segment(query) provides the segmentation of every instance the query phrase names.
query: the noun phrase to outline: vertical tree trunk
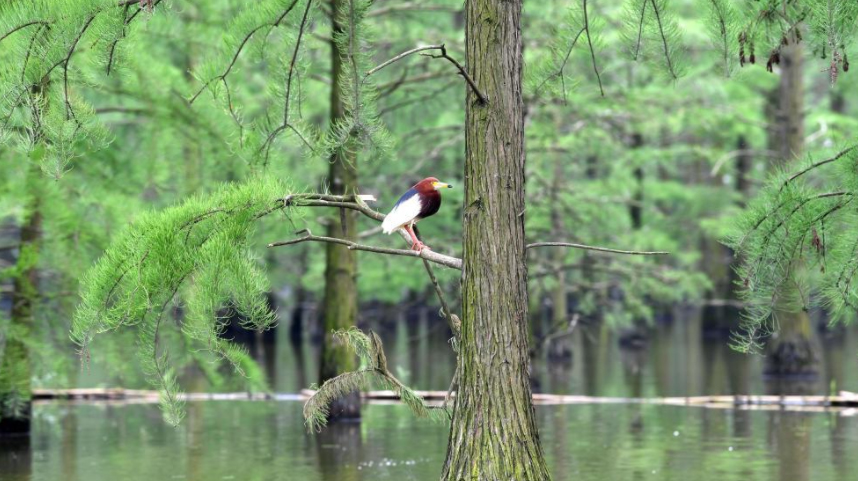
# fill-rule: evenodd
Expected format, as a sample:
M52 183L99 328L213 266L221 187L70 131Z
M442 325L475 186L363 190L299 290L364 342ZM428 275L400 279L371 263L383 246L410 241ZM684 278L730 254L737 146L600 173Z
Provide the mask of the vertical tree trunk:
M331 331L349 328L355 325L357 312L357 288L356 283L357 267L356 252L338 244L327 243L326 250L325 288L323 306L323 321L324 337L321 350L320 383L334 377L343 372L356 370L357 366L355 355L345 346L334 344ZM330 193L337 195L356 193L357 188L356 155L352 149L345 147L332 156L327 184ZM330 110L331 125L345 117L345 107L341 98L340 83L342 76L342 56L335 42L331 42L332 50L332 84ZM354 211L342 208L337 218L328 225L327 236L356 241L357 218ZM334 402L330 411L330 419L360 417L360 404L359 393L355 392ZM340 10L343 0L330 0L333 36L339 36L346 27L339 22Z
M525 198L523 108L521 87L522 47L520 24L521 0L469 0L466 4L466 47L469 73L489 99L487 104L480 103L472 90L467 93L466 116L465 205L463 223L463 262L462 285L463 309L459 374L459 384L442 480L526 481L550 479L537 431L528 374L527 321L527 272L525 260L524 220Z
M641 230L643 223L643 219L642 215L644 195L644 173L642 167L639 166L634 169L633 174L635 181L635 191L633 197L633 203L630 205L629 210L632 227L635 230ZM643 137L639 132L634 132L631 137L630 148L634 150L642 148L644 143Z
M0 435L11 433L28 433L30 429L31 401L31 373L29 352L25 342L31 335L34 320L33 313L35 301L38 296L37 269L42 226L40 181L42 181L40 170L35 165L29 169L26 180L29 197L24 220L20 230L20 245L13 285L11 317L7 338L0 362Z
M795 32L791 32L788 40L789 44L781 49L781 73L779 86L773 104L775 116L769 132L770 148L779 153L775 167L780 167L802 155L804 139L803 74L802 47L797 40ZM815 375L817 371L818 357L811 339L811 325L808 313L803 310L797 312L787 307L776 309L779 329L775 337L769 342L766 373L775 376L802 376ZM800 275L800 270L804 268L798 264L793 275Z

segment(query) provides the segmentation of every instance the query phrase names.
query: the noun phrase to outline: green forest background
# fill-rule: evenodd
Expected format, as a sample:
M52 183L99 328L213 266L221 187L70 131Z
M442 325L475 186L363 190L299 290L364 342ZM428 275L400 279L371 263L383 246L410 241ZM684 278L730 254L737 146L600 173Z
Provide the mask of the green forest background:
M352 116L332 120L333 64L330 4L309 2L212 0L199 4L156 0L124 8L96 0L58 0L54 2L11 2L0 7L0 277L4 302L0 317L1 381L30 378L36 387L74 387L82 365L91 364L128 387L143 386L145 367L128 361L128 351L142 349L137 332L106 327L79 362L69 338L83 276L113 241L136 242L129 225L174 225L167 207L234 196L234 200L330 190L331 151L345 152L357 175L358 193L375 195L374 209L386 213L409 186L428 175L460 187L464 154L464 98L467 86L447 60L412 55L363 78L372 67L416 46L445 44L449 56L465 62L461 1L361 2L359 38L345 38L358 52L340 78L361 86L341 92ZM751 335L744 338L737 309L747 302L735 293L750 278L727 246L779 198L765 182L846 150L856 130L855 77L848 69L849 28L841 28L833 45L824 34L805 39L798 53L774 53L790 34L759 23L756 40L742 38L746 22L721 23L716 2L663 1L666 30L639 29L640 48L627 24L635 12L618 2L528 2L524 10L527 242L560 241L639 251L670 251L670 256L609 256L588 250L544 249L530 253L529 286L534 344L583 322L602 323L613 331L644 326L677 305L699 306L711 312L712 329L740 333L732 342L751 349L773 328L770 309L750 309ZM322 301L325 285L325 248L315 243L268 249L268 243L293 238L301 228L321 233L341 225L336 211L285 209L250 226L236 224L252 276L234 281L270 291L284 329L295 306ZM418 261L358 252L357 290L360 304L435 303L435 293ZM793 311L809 304L827 264L820 260L829 242L856 231L848 219L827 228L809 213L813 235L796 242L785 231L782 241L809 255ZM175 322L164 325L173 370L193 363L208 367L207 378L223 390L249 380L251 389L266 389L240 351L228 358L249 378L228 376L201 357ZM445 191L442 211L419 225L424 241L439 253L460 256L462 190ZM355 231L363 244L402 248L400 238L383 236L374 222L359 217ZM855 181L841 171L813 171L793 201L821 186ZM440 283L453 305L458 304L458 270L435 268ZM783 315L783 332L795 338L810 335L808 317ZM13 323L15 297L28 300L27 324ZM852 266L847 241L829 273ZM829 311L849 314L854 287L846 287L844 302ZM751 261L769 251L758 243L748 251ZM186 305L180 300L167 315L179 319ZM64 19L49 26L27 21L48 17ZM375 322L358 309L358 324ZM852 26L854 11L837 17ZM183 262L195 263L195 252L187 251ZM783 286L761 284L765 294ZM296 12L279 17L292 4Z

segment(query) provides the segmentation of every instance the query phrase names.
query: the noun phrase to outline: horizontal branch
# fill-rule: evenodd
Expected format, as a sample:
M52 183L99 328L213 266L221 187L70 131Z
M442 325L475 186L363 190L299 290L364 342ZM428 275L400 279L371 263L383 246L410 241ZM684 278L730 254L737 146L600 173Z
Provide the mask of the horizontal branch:
M664 251L643 251L623 250L592 246L581 244L561 242L536 242L538 243L527 244L526 249L541 247L567 247L586 250L617 254L632 255L642 255L646 256L659 255L668 255L671 253Z
M337 238L313 235L308 229L299 232L307 233L301 237L292 240L270 243L268 247L288 246L305 242L317 242L341 244L346 246L351 250L364 251L397 256L416 257L441 265L452 268L461 270L462 266L461 259L436 253L430 250L426 249L419 251L400 249L393 249L359 244L355 242Z

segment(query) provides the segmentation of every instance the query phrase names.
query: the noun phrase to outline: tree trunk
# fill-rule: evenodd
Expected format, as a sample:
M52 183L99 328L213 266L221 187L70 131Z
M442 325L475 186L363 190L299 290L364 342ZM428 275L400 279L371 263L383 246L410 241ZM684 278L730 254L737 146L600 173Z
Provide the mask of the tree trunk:
M789 44L781 48L781 71L780 82L771 106L774 110L774 121L770 128L769 135L770 148L779 153L774 167L781 167L802 155L804 141L803 76L802 48L793 30L788 38ZM768 343L766 374L779 377L812 376L817 374L818 360L816 349L811 340L811 325L809 315L805 310L795 311L786 307L775 310L779 326L778 334ZM795 267L794 275L800 275L800 270L804 268L800 264Z
M537 431L528 374L527 315L527 270L525 260L524 220L525 198L525 164L521 81L522 47L520 26L521 0L469 0L466 4L466 47L469 73L488 98L488 104L481 104L472 90L468 91L466 113L465 206L463 221L462 319L459 382L442 480L526 481L550 479Z
M640 230L643 225L643 211L644 189L643 183L644 181L644 174L642 166L637 166L632 173L635 180L634 195L629 210L632 227L635 230ZM642 148L644 143L642 134L636 132L631 135L630 148L636 150Z
M326 243L326 256L325 287L323 306L323 323L324 335L321 352L320 383L334 377L343 372L352 371L358 367L356 357L347 346L335 345L331 333L335 330L346 329L356 324L357 308L357 288L356 284L357 266L356 252L338 244ZM327 188L331 194L338 195L356 193L357 186L356 156L353 149L343 147L331 157ZM340 83L342 76L342 57L336 43L332 41L332 82L330 112L332 126L346 114L340 91ZM327 236L356 241L357 220L355 211L341 208L338 219L332 220L327 229ZM360 399L357 391L334 402L330 410L329 419L360 417ZM346 27L339 22L339 11L343 0L330 0L333 35L338 37Z
M37 267L42 222L40 184L42 180L39 168L34 165L29 169L26 180L29 199L24 220L20 232L20 245L13 285L11 317L5 345L0 362L0 434L28 433L30 429L31 401L31 369L28 349L25 342L31 335L34 320L33 315L34 304L38 296Z

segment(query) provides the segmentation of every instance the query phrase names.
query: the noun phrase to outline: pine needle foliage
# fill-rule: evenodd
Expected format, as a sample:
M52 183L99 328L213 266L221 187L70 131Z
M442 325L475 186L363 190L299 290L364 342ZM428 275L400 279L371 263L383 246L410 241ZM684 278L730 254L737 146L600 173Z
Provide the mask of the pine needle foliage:
M735 54L738 50L739 20L739 12L731 0L705 0L704 2L707 12L705 23L713 48L717 51L719 60L722 65L725 77L730 77L735 70L737 62Z
M267 329L273 325L275 315L269 310L264 293L269 290L268 281L252 251L250 239L257 219L283 208L282 197L290 190L283 182L260 178L241 184L227 185L208 195L194 197L177 206L144 215L117 237L101 258L85 275L81 284L81 300L73 320L71 338L79 347L84 360L89 359L91 343L96 335L122 328L132 328L138 331L140 360L152 383L161 390L165 419L173 425L181 421L182 405L176 375L161 339L172 316L170 306L182 298L184 315L177 319L181 334L194 350L210 354L214 360L223 360L248 378L249 390L265 390L265 382L244 348L226 341L221 337L227 320L219 315L226 306L242 315L241 325L248 328Z
M367 334L354 327L348 329L333 332L334 341L342 343L352 349L359 358L361 365L359 370L343 373L323 383L305 404L303 412L309 432L317 431L326 425L331 403L355 391L365 390L372 385L393 391L412 412L416 417L440 420L448 416L447 410L426 405L425 401L411 389L400 381L389 371L382 343L378 335L371 331Z
M684 74L684 54L681 48L681 32L674 13L670 7L668 0L630 0L625 4L624 27L623 35L629 47L630 55L634 61L649 60L658 65L669 79L676 80Z
M317 2L310 0L269 0L250 4L244 8L228 26L218 53L207 60L193 73L201 84L188 99L193 104L207 91L236 125L238 142L235 150L249 163L267 165L272 147L279 137L291 135L310 153L318 153L320 136L316 128L303 120L301 111L302 97L299 78L306 75L310 65L304 59ZM261 112L246 112L236 100L238 91L231 85L248 83L244 77L234 80L241 68L249 63L264 66L265 74L276 81L268 82L268 106Z
M579 69L571 63L573 52L582 52L591 68L600 92L604 95L600 69L598 61L601 55L602 41L600 33L603 22L598 17L594 19L588 8L586 1L579 1L568 8L561 27L556 28L548 49L550 55L537 64L533 75L528 76L529 89L534 97L550 97L562 99L565 104L570 89L574 88L577 82L570 73Z
M379 120L377 108L378 93L371 76L366 74L372 67L370 61L372 52L367 46L372 43L373 33L365 19L373 1L367 0L336 0L342 3L338 10L337 24L344 26L341 30L335 31L334 40L344 66L338 87L340 91L346 115L335 122L324 141L326 157L331 158L342 151L350 151L341 157L345 159L362 158L388 158L393 150L394 144L391 136L383 123ZM367 152L364 156L348 155L354 154L357 149Z
M34 157L47 174L59 179L70 167L70 162L80 155L82 145L90 150L104 148L110 139L106 129L95 117L93 108L73 86L83 78L85 69L94 64L108 64L113 62L116 49L140 11L140 5L125 5L114 0L37 0L4 2L0 7L0 111L0 142L19 151L29 153L36 151Z
M858 211L854 200L858 192L858 146L851 146L828 159L815 162L809 159L792 171L783 171L773 176L768 185L750 205L739 220L737 230L725 241L743 260L738 269L740 292L747 305L741 330L734 335L734 348L745 351L756 351L762 339L777 329L779 313L822 306L832 317L832 322L846 320L858 310L858 241ZM823 177L821 170L829 170Z

